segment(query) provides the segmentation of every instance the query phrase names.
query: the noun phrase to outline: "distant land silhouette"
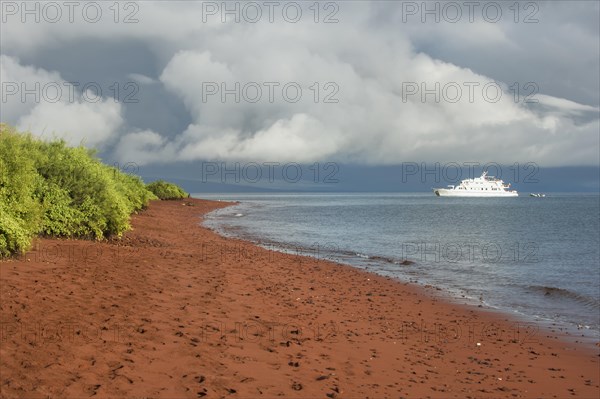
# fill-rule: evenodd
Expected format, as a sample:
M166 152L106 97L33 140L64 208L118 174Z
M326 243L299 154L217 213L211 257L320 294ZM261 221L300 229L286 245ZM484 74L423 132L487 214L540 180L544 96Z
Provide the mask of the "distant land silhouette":
M164 165L156 165L140 166L138 173L146 182L161 179L175 182L191 193L215 192L233 193L264 192L430 192L432 187L445 187L450 184L456 184L473 174L480 175L482 168L462 168L459 175L456 168L436 169L434 164L428 164L425 171L410 169L406 165L374 166L353 165L337 163L335 169L324 170L322 162L317 176L313 165L302 165L289 168L286 180L280 167L271 169L272 179L269 179L269 170L263 168L259 179L256 168L248 168L245 174L242 168L245 163L240 162L238 170L233 166L236 162L226 163L230 169L223 172L212 169L208 172L202 169L202 162ZM501 178L521 193L556 192L598 193L600 189L600 175L599 168L595 166L563 167L540 167L527 169L521 163L517 177L514 166L500 166ZM490 175L499 175L498 171L491 168ZM301 176L296 177L296 171L301 171Z

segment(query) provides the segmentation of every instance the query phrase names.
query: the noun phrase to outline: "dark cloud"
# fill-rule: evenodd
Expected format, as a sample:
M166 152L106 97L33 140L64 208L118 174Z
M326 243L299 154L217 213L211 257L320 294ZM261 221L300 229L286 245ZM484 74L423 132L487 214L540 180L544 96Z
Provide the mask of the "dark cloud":
M102 102L86 102L86 93L79 91L74 99L61 98L60 103L23 103L13 96L3 106L3 120L38 133L50 130L77 143L89 133L86 143L100 147L106 157L148 165L207 159L254 161L279 161L310 162L327 160L371 165L392 164L406 158L441 162L475 158L508 163L527 160L550 166L598 164L599 94L599 6L597 2L480 2L471 19L461 1L462 17L450 23L443 14L437 24L421 7L447 11L449 2L332 2L339 8L320 9L317 24L309 3L303 3L303 17L296 24L285 20L278 7L270 24L265 13L258 23L222 21L220 14L206 15L202 2L140 2L135 24L115 23L107 6L103 19L93 25L80 18L73 23L21 23L19 18L10 18L2 27L2 82L97 83L103 90ZM263 90L261 101L235 100L235 95L206 97L207 82L220 89L240 84L237 95L249 82ZM297 102L284 98L280 89L289 83L297 84L304 94ZM500 98L492 102L481 89L495 82L501 85ZM492 22L480 11L500 3L502 17ZM268 101L266 82L277 83L274 101ZM448 98L456 88L463 91L456 102ZM340 22L323 24L327 14ZM537 104L526 104L527 94L532 94ZM470 99L469 86L475 84L475 99ZM423 96L423 88L438 92ZM408 85L418 92L407 96ZM327 94L338 102L325 103ZM117 88L119 103L112 101Z

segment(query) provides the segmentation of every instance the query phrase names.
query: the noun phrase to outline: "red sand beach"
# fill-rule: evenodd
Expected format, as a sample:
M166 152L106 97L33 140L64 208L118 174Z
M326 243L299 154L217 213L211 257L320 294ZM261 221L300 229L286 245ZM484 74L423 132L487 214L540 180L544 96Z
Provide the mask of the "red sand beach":
M201 215L227 203L193 200L153 202L147 210L132 218L133 229L120 240L108 242L38 239L33 251L16 259L0 262L0 397L5 398L276 398L596 398L600 393L599 347L574 344L533 323L522 323L474 306L454 304L435 296L435 292L330 262L270 251L239 240L224 238L198 225Z

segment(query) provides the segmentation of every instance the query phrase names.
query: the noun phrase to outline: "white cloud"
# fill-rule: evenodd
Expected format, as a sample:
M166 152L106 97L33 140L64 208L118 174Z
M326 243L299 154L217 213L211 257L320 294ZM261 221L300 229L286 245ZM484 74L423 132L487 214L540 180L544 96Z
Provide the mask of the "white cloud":
M154 84L158 82L154 79L145 75L137 73L132 73L128 75L128 79L129 78L138 83L145 85Z
M572 112L576 113L583 112L599 112L600 108L582 104L580 104L570 100L562 98L558 98L542 94L538 94L540 95L536 95L536 99L538 99L541 104L550 106L568 112Z
M83 95L77 92L76 88L62 79L59 73L29 66L21 65L17 58L0 55L1 81L3 90L2 109L2 121L15 125L21 130L29 131L44 138L62 138L72 145L85 145L91 147L101 147L113 139L123 122L121 105L110 99L103 99L88 91ZM10 87L10 93L4 90Z
M115 149L115 153L118 160L124 162L134 162L139 165L143 165L156 162L173 162L175 154L170 148L166 140L157 133L150 130L128 133L121 138Z
M317 120L306 114L297 114L288 119L277 120L269 127L245 138L241 137L240 133L228 131L225 135L223 131L207 132L198 125L191 125L184 134L184 142L180 154L182 160L226 158L250 161L257 160L265 161L272 160L285 160L289 162L308 162L334 155L337 150L334 135L328 136L323 134L324 126Z
M105 100L97 103L75 102L70 103L63 101L54 103L42 102L34 107L30 113L20 118L17 126L19 130L32 132L45 138L62 138L72 145L84 145L90 147L99 147L106 143L113 135L122 122L120 105L110 100Z
M15 123L23 115L29 112L41 99L42 88L49 84L57 84L66 91L68 89L62 85L62 80L59 73L54 71L49 71L29 65L21 65L17 58L4 55L0 55L0 83L2 88L1 111L1 120ZM33 90L32 94L26 94L29 90ZM36 85L39 85L39 90L35 90ZM39 97L36 102L36 95Z
M286 102L280 96L277 103L250 103L242 97L239 103L231 96L222 99L220 93L202 98L207 82L225 82L230 90L236 82L261 81L247 74L253 67L254 59L251 55L234 58L224 54L222 61L207 51L186 51L176 54L161 75L161 81L183 100L195 122L186 131L169 142L183 160L214 159L297 162L333 160L391 164L407 160L424 159L443 161L483 159L504 163L535 161L554 165L568 162L593 164L598 159L592 151L571 151L576 157L564 154L562 148L572 148L584 140L592 149L599 148L593 128L596 122L578 127L569 117L569 111L592 111L596 108L540 94L539 102L552 108L535 112L523 104L523 98L515 98L506 85L452 64L433 59L425 54L416 54L407 46L395 46L394 51L379 43L367 50L363 47L357 48L353 54L346 48L346 56L369 59L381 51L382 55L376 64L364 64L359 71L351 64L342 62L340 55L333 52L327 58L307 53L280 64L266 62L262 73L270 72L282 85L287 81L280 78L293 75L303 88L304 98L296 103ZM314 103L310 84L323 76L332 77L340 89L337 104ZM276 58L276 50L262 50L263 59ZM300 48L308 48L313 37L307 43L297 42ZM255 128L248 130L249 120L253 121ZM418 92L407 94L409 88ZM382 75L381 70L393 71Z

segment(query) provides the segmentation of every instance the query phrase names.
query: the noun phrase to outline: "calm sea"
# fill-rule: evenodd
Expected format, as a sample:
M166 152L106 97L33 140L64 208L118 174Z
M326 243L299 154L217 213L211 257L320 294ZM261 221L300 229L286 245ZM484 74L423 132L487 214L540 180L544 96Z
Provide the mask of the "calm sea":
M453 296L539 320L578 327L586 335L597 336L600 329L600 196L593 194L548 194L546 198L523 197L495 199L439 198L429 193L407 194L197 194L202 198L241 201L236 205L209 214L205 224L223 234L247 239L274 249L329 259L408 281L433 285Z

